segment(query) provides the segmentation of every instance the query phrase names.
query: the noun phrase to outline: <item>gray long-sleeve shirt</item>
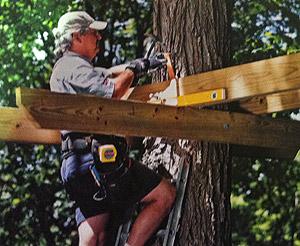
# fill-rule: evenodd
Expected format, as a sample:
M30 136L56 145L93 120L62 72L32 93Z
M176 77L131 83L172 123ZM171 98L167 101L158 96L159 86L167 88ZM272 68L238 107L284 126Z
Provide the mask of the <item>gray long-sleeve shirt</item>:
M91 94L109 98L111 98L114 90L114 84L113 80L109 78L111 75L106 68L94 67L89 60L82 56L74 52L68 51L58 60L54 66L50 80L50 87L51 91L65 93L77 94L80 93Z

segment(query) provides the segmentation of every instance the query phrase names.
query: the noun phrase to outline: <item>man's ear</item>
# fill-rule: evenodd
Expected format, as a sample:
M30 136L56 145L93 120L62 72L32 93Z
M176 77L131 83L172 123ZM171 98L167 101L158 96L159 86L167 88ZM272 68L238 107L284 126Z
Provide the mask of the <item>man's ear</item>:
M77 42L81 42L81 36L79 32L76 32L72 34L73 36L73 40L76 40Z

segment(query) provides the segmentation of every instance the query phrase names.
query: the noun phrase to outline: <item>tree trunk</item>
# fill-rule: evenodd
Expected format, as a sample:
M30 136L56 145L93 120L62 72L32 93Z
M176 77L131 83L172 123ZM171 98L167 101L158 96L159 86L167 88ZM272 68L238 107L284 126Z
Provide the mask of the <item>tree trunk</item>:
M146 150L142 160L154 167L162 165L174 176L176 177L179 159L184 158L191 166L183 207L179 231L176 240L176 245L231 245L230 211L231 167L230 146L225 144L178 140L174 140L158 138L145 140ZM172 52L175 65L176 75L179 77L220 68L228 65L230 60L230 31L232 2L228 0L183 0L179 1L171 0L154 0L154 33L163 43L162 50ZM159 81L166 79L161 76Z

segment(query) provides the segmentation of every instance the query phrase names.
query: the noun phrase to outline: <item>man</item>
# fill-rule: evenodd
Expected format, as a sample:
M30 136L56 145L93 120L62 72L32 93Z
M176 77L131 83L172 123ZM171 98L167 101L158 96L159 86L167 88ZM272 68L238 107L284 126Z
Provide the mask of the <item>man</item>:
M78 227L80 245L105 245L106 231L112 209L117 208L127 208L137 202L141 202L143 208L132 227L126 244L133 246L144 245L158 227L162 220L168 213L175 199L175 189L170 183L142 165L129 160L126 154L126 145L123 138L112 136L88 134L62 131L62 160L61 175L67 191L76 203L76 220ZM80 93L87 93L109 98L121 98L130 86L134 78L143 75L148 71L149 67L155 68L163 65L159 60L137 59L128 64L125 70L113 75L108 69L93 67L91 61L99 51L97 43L101 39L101 35L98 31L104 30L108 23L95 20L85 12L81 11L65 13L60 19L55 31L56 47L55 53L58 59L53 69L50 81L51 91L76 94ZM112 162L109 158L114 158Z

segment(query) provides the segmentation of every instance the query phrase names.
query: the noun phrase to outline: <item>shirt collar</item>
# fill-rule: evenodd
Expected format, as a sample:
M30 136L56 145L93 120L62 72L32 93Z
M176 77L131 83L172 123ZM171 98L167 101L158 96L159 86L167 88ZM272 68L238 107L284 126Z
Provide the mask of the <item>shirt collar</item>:
M74 56L79 57L85 60L91 64L92 66L92 62L87 58L86 57L79 54L75 52L71 51L66 51L63 56Z

